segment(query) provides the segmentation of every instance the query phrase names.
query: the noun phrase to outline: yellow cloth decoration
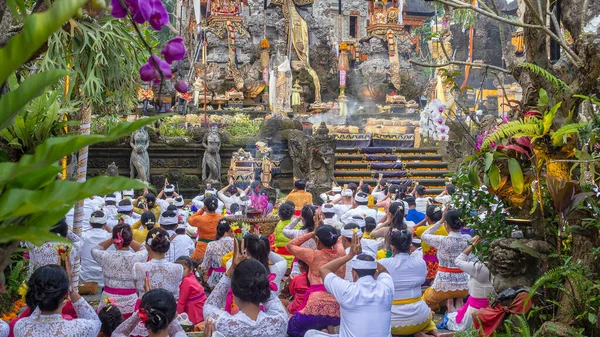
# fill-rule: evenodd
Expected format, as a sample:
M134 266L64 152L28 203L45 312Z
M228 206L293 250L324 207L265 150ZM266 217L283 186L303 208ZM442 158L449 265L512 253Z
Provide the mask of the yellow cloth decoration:
M376 255L376 260L380 260L384 258L386 258L386 251L382 249L383 250L378 250L377 254Z

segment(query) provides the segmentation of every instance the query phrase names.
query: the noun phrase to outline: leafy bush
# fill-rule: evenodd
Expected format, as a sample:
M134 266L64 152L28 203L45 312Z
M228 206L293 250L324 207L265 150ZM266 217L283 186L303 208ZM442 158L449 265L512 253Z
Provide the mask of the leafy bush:
M109 133L118 125L122 122L118 115L114 114L108 114L96 118L92 120L91 129L91 134L98 134L105 135Z
M225 125L224 130L230 133L232 137L232 142L237 138L244 138L253 137L257 135L260 129L262 123L256 120L250 119L249 115L245 114L237 114L232 117L224 116L222 120Z

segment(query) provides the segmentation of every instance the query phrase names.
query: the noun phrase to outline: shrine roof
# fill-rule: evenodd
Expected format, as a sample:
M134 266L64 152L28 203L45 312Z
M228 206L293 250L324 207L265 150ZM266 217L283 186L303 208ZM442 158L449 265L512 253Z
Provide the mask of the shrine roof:
M428 17L435 15L435 9L432 2L426 2L423 0L405 0L404 8L405 14L410 15Z

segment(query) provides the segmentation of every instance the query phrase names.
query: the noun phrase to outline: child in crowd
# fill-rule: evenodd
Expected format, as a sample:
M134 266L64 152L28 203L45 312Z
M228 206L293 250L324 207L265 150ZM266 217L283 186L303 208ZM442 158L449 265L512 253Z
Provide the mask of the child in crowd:
M111 337L116 328L123 322L123 317L120 310L118 309L116 305L111 304L110 299L106 298L105 301L109 302L109 303L98 312L98 316L102 324L98 337Z
M180 285L180 290L179 297L177 301L177 313L180 314L184 312L187 313L189 320L195 325L203 321L203 310L204 304L207 298L203 287L199 283L195 276L195 268L191 259L187 256L180 256L175 262L183 266L183 279Z
M293 298L292 302L288 306L288 310L290 314L295 314L298 310L303 304L305 299L305 295L310 286L310 283L308 279L308 266L303 260L298 260L298 264L301 274L293 278L290 283L289 287L289 291Z

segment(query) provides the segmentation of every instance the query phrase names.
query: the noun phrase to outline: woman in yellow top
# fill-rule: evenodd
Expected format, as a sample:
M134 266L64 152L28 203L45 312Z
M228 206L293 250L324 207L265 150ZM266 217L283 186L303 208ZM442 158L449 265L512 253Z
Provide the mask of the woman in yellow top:
M442 210L440 206L431 205L427 207L425 219L414 227L414 233L420 240L423 232L431 227L436 223L442 219ZM437 256L437 249L428 245L424 242L422 242L423 259L425 260L427 267L426 285L432 282L436 275L439 263ZM435 233L434 235L447 236L448 234L444 226L441 226Z
M276 227L274 231L275 245L275 253L285 258L288 262L288 267L291 267L291 264L294 258L294 256L289 253L285 247L285 245L291 240L283 234L284 228L290 223L293 215L295 211L295 206L291 206L291 202L286 202L279 207L278 213L280 220Z
M132 225L133 234L133 238L136 242L140 243L144 243L146 239L148 232L155 226L156 222L156 218L153 212L147 211L141 215L141 219Z

